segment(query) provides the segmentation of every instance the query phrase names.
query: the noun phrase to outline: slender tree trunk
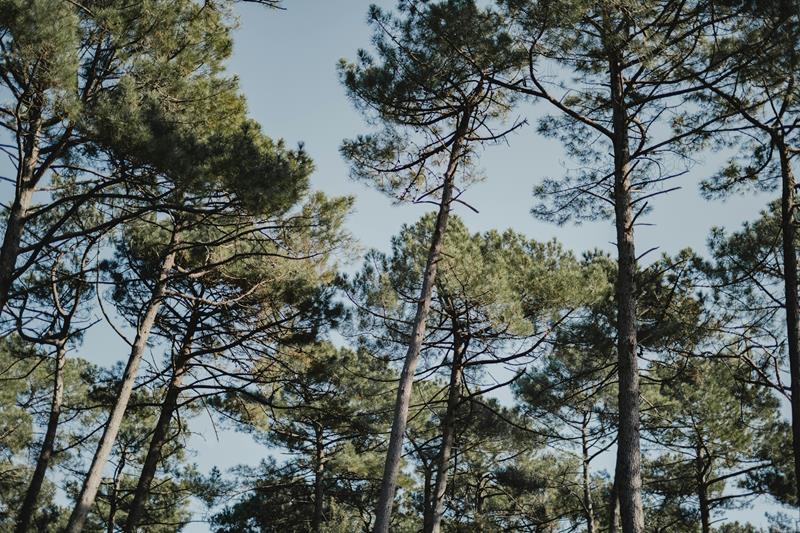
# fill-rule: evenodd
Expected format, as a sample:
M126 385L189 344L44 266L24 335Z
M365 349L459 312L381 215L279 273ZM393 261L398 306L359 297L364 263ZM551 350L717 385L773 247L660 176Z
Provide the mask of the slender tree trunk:
M705 462L703 456L703 448L699 443L696 447L696 478L702 533L711 533L710 508L710 504L708 496L708 485L706 478L707 473L711 466ZM698 439L702 436L698 434Z
M56 344L56 356L52 399L48 422L34 472L18 515L15 533L23 533L27 532L37 507L37 502L53 452L62 406L64 386L64 369L66 358L66 339Z
M4 309L9 299L10 291L14 278L14 272L20 244L28 213L32 200L34 189L24 184L19 186L13 203L10 210L2 245L0 249L0 309Z
M168 441L169 428L173 415L176 411L181 390L182 379L191 357L191 347L199 320L199 315L196 309L191 314L183 340L174 364L172 375L148 449L129 511L123 532L130 533L135 531L143 514L149 494L151 484L155 476L159 462L162 460L162 450Z
M113 481L109 503L109 516L107 522L106 533L114 533L115 530L116 516L118 508L118 494L120 487L120 480L116 475Z
M699 445L696 450L696 478L699 506L701 521L701 529L702 533L711 533L710 518L710 508L708 496L708 487L706 481L706 466L703 460L702 448Z
M9 299L10 291L14 278L16 263L23 233L36 186L37 179L40 174L36 169L39 157L39 137L41 126L41 101L34 106L30 123L30 132L23 134L21 141L21 157L17 172L14 199L10 208L2 244L0 248L0 312L4 309Z
M618 523L618 519L619 513L618 508L619 502L617 486L617 480L618 476L615 468L615 473L611 488L608 504L608 533L616 533L619 528Z
M376 521L373 529L373 533L388 533L390 522L398 474L402 456L404 436L406 427L413 382L426 327L437 270L452 199L455 175L462 153L462 149L471 117L471 111L465 110L459 120L454 141L451 148L448 166L445 172L441 199L424 271L422 287L403 368L400 375L392 425L379 498L376 510Z
M168 276L174 265L176 255L175 248L178 242L178 230L174 227L171 240L161 265L158 279L139 325L117 395L116 401L113 407L77 500L66 529L67 533L78 533L82 531L87 517L94 503L102 477L102 472L107 462L127 408L140 364L146 348L146 344L158 313L166 287Z
M710 510L708 498L707 488L703 483L698 487L699 491L699 503L701 518L701 527L702 533L711 533L710 520Z
M798 481L796 499L800 506L800 328L798 324L800 317L798 310L798 270L797 270L795 213L796 209L796 184L791 165L788 148L782 138L778 137L776 142L780 159L782 180L781 215L782 241L782 249L784 268L784 288L788 352L790 371L793 453L795 477Z
M316 453L315 460L314 493L314 512L312 524L312 532L319 533L322 527L324 510L324 460L325 462L323 435L321 426L315 427L315 449Z
M644 529L644 517L641 498L641 454L640 450L639 373L637 355L637 343L635 285L636 265L630 171L630 157L623 75L621 61L613 58L610 62L613 130L614 134L614 189L615 217L618 257L618 272L616 286L617 308L619 393L619 433L617 453L617 484L623 533L642 533Z
M477 524L481 524L481 519L483 512L483 504L484 500L483 493L483 484L486 477L482 477L476 484L475 497L475 516Z
M119 496L121 485L121 477L124 471L126 465L127 451L122 449L120 460L114 472L111 482L109 497L109 513L106 526L106 533L115 533L116 517L119 506Z
M423 511L423 531L430 531L432 527L433 514L432 497L432 479L433 475L432 468L426 465L424 470Z
M433 499L432 520L429 529L423 533L439 533L444 512L445 494L447 488L448 474L455 433L456 412L461 398L461 389L464 351L465 347L457 327L454 325L453 359L451 365L451 372L449 385L448 398L445 415L442 426L442 439L438 456L437 475L433 493Z
M588 413L584 415L581 428L582 460L583 503L587 525L587 533L596 533L597 529L595 521L591 491L590 459L589 454L588 427L590 416Z

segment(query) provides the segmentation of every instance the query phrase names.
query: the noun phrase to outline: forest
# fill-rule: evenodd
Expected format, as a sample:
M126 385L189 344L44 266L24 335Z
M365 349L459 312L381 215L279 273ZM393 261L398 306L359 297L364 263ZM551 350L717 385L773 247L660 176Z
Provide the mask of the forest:
M389 203L367 223L392 228L383 248L363 247L352 221L360 195L328 194L315 185L315 151L283 140L288 124L257 122L251 110L255 98L231 68L237 30L257 23L242 8L272 17L316 5L295 0L0 0L0 532L271 532L788 533L800 531L800 301L797 165L800 160L800 0L384 0L351 22L371 35L327 71L359 120L360 131L333 146L359 190L380 193ZM501 179L484 165L486 156L527 142L526 132L560 147L553 154L531 149L524 167L527 216L563 232L600 221L608 245L579 249L496 217L476 231L478 187ZM686 216L680 189L729 216L699 237L705 246L666 252L640 239L658 212L665 231ZM198 436L218 443L231 468L197 451ZM264 78L291 86L302 62ZM263 29L266 56L288 53ZM736 200L757 204L754 219L736 211ZM560 174L543 173L537 161L556 158ZM411 204L422 214L408 223L396 214Z

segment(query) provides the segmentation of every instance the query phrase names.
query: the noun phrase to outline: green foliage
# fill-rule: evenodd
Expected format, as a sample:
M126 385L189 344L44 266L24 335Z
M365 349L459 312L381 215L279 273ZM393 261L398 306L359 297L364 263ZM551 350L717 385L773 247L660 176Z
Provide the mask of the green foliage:
M648 494L657 500L651 504L658 512L654 520L665 527L672 523L696 524L700 519L701 498L706 500L712 520L724 509L737 506L737 493L745 498L761 491L750 481L760 477L771 465L759 450L776 442L776 428L781 426L778 414L779 403L775 397L765 393L760 386L749 382L748 366L732 357L726 364L710 359L679 359L660 362L649 377L659 386L648 390L644 424L648 429L654 447L652 460L646 465L650 472ZM755 490L742 491L742 487Z
M354 202L310 191L313 164L306 150L269 137L251 117L236 78L225 71L233 47L234 0L51 1L0 0L0 126L17 177L4 240L14 240L13 217L20 219L19 249L6 258L12 283L0 322L0 530L12 530L52 407L55 341L66 341L65 389L54 452L30 527L37 531L61 530L118 390L123 366L97 367L72 354L96 320L107 319L125 336L137 328L154 297L160 305L145 359L86 529L112 531L124 527L159 415L170 417L138 531L179 532L201 500L217 532L370 531L381 478L399 361L408 346L435 224L431 214L399 228L387 252L371 250L353 276L346 276L350 240L343 223ZM779 148L792 166L798 148L798 20L796 6L789 1L567 0L399 0L394 10L370 7L371 46L337 68L347 94L374 129L340 146L352 174L398 201L436 202L447 184L454 184L451 212L467 187L481 178L480 148L504 138L527 119L509 121L521 100L547 101L559 114L536 116L538 133L559 142L575 168L536 187L535 215L558 223L612 216L619 198L613 166L628 155L635 226L702 148L738 148L725 167L700 185L706 197L750 189L775 190ZM446 230L413 394L391 531L415 533L429 513L446 431L453 430L442 531L601 531L606 529L614 479L596 465L613 451L618 431L616 262L599 251L579 257L556 241L539 242L513 230L473 232L454 214ZM787 392L780 212L776 203L737 231L713 230L708 261L687 250L655 260L635 271L636 327L641 377L644 495L649 531L697 533L704 518L717 533L757 533L751 524L723 523L727 510L746 507L750 497L768 497L786 506L796 503L790 427L782 415ZM262 443L266 460L204 475L191 463L190 434L201 411ZM789 515L775 514L770 532L789 530ZM614 95L612 71L620 75L621 94Z
M357 61L352 63L342 60L339 65L340 77L354 103L372 121L381 123L381 130L344 142L340 150L350 163L352 176L371 183L396 200L416 200L437 190L448 161L447 151L456 143L469 144L500 137L489 124L502 120L511 108L511 99L488 78L519 63L521 55L508 47L510 37L498 29L502 27L500 16L491 9L481 7L473 0L448 0L437 2L401 0L396 14L372 5L367 18L375 31L372 41L375 51L359 50ZM471 167L472 156L470 146L463 146L458 155L461 179L466 184L478 178Z
M322 499L322 532L368 530L373 502L376 497L382 464L380 433L386 430L389 407L385 384L392 377L382 361L365 352L353 352L322 344L298 347L287 360L295 372L280 389L273 391L269 419L250 430L267 445L283 450L287 457L279 463L274 458L254 469L243 467L235 472L239 485L244 485L244 494L214 517L216 531L311 531L318 487Z
M113 449L108 476L104 478L86 528L92 530L119 529L125 522L133 494L150 439L151 432L159 413L160 389L140 389L134 396ZM191 464L185 446L187 428L176 418L171 425L169 441L162 451L158 470L144 515L140 523L141 531L160 533L180 531L190 518L189 509L190 499L206 490L199 475ZM108 406L114 403L121 368L118 364L113 374L100 370L93 374L94 384L87 399L95 408L98 419L94 423L102 421ZM71 497L76 494L82 480L78 477L68 479L66 491ZM91 437L85 452L92 452L94 439ZM188 408L185 414L190 415Z
M0 397L0 458L4 474L0 483L0 528L12 529L17 517L17 512L33 470L30 458L35 457L40 447L40 439L47 421L54 367L53 360L45 352L13 335L0 339L0 366L4 383ZM92 367L83 360L69 358L64 368L65 404L53 462L57 467L63 467L62 474L69 475L74 460L81 451L74 446L86 436L86 423L91 420L91 414L86 413L86 398ZM39 507L31 520L31 527L37 531L55 532L64 525L63 508L55 497L56 487L52 481L46 481L42 489Z
M13 525L17 508L20 504L22 495L19 490L33 471L27 463L27 453L35 440L36 422L33 412L49 388L48 369L43 354L27 345L18 338L13 336L4 338L0 341L0 366L4 383L0 393L0 458L3 474L0 484L0 526L7 529ZM34 521L40 525L46 524L56 516L58 511L57 507L50 505L41 509Z

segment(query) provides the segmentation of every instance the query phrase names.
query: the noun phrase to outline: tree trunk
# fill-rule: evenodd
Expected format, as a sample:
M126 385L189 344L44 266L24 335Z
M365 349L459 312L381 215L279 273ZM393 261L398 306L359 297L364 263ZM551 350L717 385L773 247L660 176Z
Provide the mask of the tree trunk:
M322 527L324 511L324 460L325 462L322 428L318 426L315 429L315 447L316 451L315 464L314 487L314 512L312 524L312 532L319 533Z
M38 106L34 112L34 117L31 121L31 132L22 138L22 156L17 172L14 199L10 208L2 244L0 248L0 312L4 309L8 301L12 284L14 279L15 269L21 241L39 174L36 169L39 156L39 145L38 138L41 126L40 112Z
M615 220L618 256L618 272L616 286L617 308L619 393L619 433L617 453L617 484L623 533L643 533L644 519L641 497L641 454L640 450L639 375L637 353L636 309L635 292L636 259L634 241L634 222L631 191L629 143L621 61L613 58L609 63L611 77L614 160L614 188Z
M15 533L23 533L27 532L37 507L37 502L53 452L59 421L62 406L64 386L64 369L66 358L66 340L56 344L56 356L53 389L53 396L51 400L51 407L46 430L33 475L18 515Z
M442 195L424 271L422 287L403 368L400 375L392 425L376 514L373 533L388 533L398 474L402 456L404 436L407 422L412 387L422 343L425 335L426 323L431 303L432 293L437 271L437 266L441 251L452 199L455 175L462 153L462 149L472 112L465 110L459 120L446 171L442 188Z
M102 477L102 472L107 462L120 427L131 395L140 363L145 351L148 338L162 303L162 299L166 288L168 276L174 265L176 255L175 247L178 242L178 230L174 227L171 240L161 265L158 280L139 325L117 395L116 401L113 407L77 500L66 529L67 533L80 533L94 502Z
M587 527L587 533L596 533L597 529L595 521L591 491L590 462L588 436L588 424L591 416L587 413L584 416L581 428L582 430L581 438L582 450L582 471L583 493L583 503Z
M107 522L106 533L115 533L116 514L118 509L118 495L120 487L120 480L116 475L113 480L109 502L109 514Z
M431 467L426 464L424 467L423 512L423 531L429 531L432 527L433 514L432 497L432 477L433 475Z
M701 520L701 529L702 533L711 533L710 518L710 508L708 496L708 488L705 477L706 467L702 455L702 449L698 446L696 453L696 470L697 480L696 478L700 514Z
M784 268L784 288L788 353L790 370L791 400L793 448L795 478L797 479L797 505L800 505L800 338L798 322L800 315L798 311L798 273L797 269L795 213L796 207L796 185L788 150L783 137L778 137L776 141L780 159L782 182L781 213L782 249Z
M42 110L44 106L44 100L43 91L38 91L31 97L32 101L27 131L23 133L17 130L17 140L20 151L20 159L16 177L14 199L10 208L2 245L0 249L0 312L4 310L10 296L10 290L14 279L16 263L19 251L22 236L37 183L45 169L37 169L40 152L39 136L42 128Z
M129 511L123 531L130 533L135 531L142 517L149 493L151 483L155 476L158 465L162 458L161 452L168 439L169 428L173 415L177 408L181 387L182 379L191 356L191 347L199 319L198 312L194 310L191 316L178 354L175 361L172 375L148 449Z
M701 519L701 523L702 533L711 533L710 520L710 510L707 491L707 487L704 485L700 485L699 490L699 503Z
M444 511L445 491L446 493L450 458L453 447L455 432L456 413L461 397L461 385L462 381L463 361L465 346L458 331L457 326L454 325L453 359L451 365L451 372L449 385L448 398L445 415L442 426L442 440L438 456L437 475L433 493L433 501L432 518L429 530L423 533L439 533Z
M615 469L614 478L612 484L609 497L608 506L608 533L616 533L618 529L618 506L619 502L617 486L617 482L618 474Z

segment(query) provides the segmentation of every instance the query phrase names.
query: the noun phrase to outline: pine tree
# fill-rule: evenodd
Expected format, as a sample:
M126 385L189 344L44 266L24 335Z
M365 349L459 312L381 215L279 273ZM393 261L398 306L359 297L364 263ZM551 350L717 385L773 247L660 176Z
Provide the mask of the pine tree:
M540 120L539 133L561 140L568 155L580 163L580 169L560 179L547 179L535 189L542 202L532 210L536 216L562 224L570 219L610 218L614 221L618 264L616 286L620 424L615 488L619 494L624 533L641 533L645 525L641 500L640 391L637 326L636 273L641 255L635 251L635 228L653 198L670 190L668 182L683 171L670 171L688 154L684 141L703 131L706 123L674 134L670 129L671 122L680 121L690 94L703 86L689 83L681 70L700 61L694 51L703 44L708 33L699 3L667 0L644 4L625 0L599 3L579 1L530 2L526 0L505 0L506 14L517 38L517 46L529 54L529 63L524 70L500 82L503 86L550 104L557 114ZM553 64L563 82L540 76L539 64ZM707 122L718 120L714 115Z
M704 84L703 112L732 116L725 128L715 136L725 144L740 144L741 153L730 161L716 176L704 182L703 192L707 197L722 196L749 189L780 191L780 250L783 273L782 299L785 306L784 326L790 375L793 453L795 465L795 479L800 478L800 306L798 302L798 271L796 246L797 190L794 162L800 147L800 92L798 88L800 64L800 8L795 0L785 0L776 2L731 2L715 14L717 32L722 36L708 52L709 62L733 73L722 80L706 80L702 75L692 74ZM800 488L796 502L800 506Z
M491 124L508 110L508 103L497 86L487 79L481 69L502 70L517 58L503 53L502 37L496 39L488 29L496 26L497 18L490 12L479 9L472 0L436 3L399 1L399 17L373 6L368 16L375 29L374 43L378 57L361 50L357 64L342 63L340 67L343 81L356 105L384 127L380 133L361 136L342 145L342 153L352 162L353 176L372 182L380 189L400 201L435 201L438 207L436 222L430 241L416 313L398 389L396 406L374 532L388 532L413 382L423 338L449 213L465 187L471 180L470 163L475 146L504 136L493 131ZM468 57L463 54L465 48L475 52Z
M384 383L391 375L383 361L365 353L357 353L323 343L297 346L292 352L291 367L296 374L286 376L284 384L279 386L263 427L259 423L253 431L259 440L289 456L280 462L272 460L255 469L242 468L236 476L254 480L244 496L215 516L214 522L219 532L248 531L368 531L372 520L372 506L379 487L382 448L379 435L388 424L389 400Z

